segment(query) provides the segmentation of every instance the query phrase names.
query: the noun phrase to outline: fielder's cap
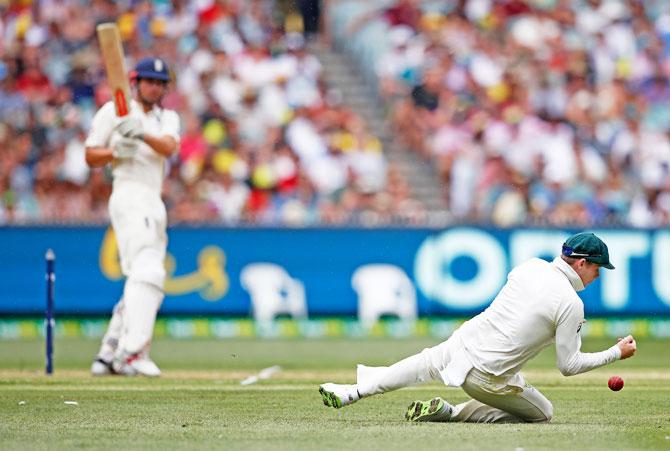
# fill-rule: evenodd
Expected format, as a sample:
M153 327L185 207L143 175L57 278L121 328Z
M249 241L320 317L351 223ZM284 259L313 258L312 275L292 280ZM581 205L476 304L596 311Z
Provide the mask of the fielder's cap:
M140 78L160 80L167 82L170 80L170 76L167 64L162 59L154 57L149 57L140 60L131 74L131 78Z
M616 269L610 262L607 245L599 238L595 234L588 232L583 232L572 236L566 240L562 247L562 255L575 258L584 258L588 261L599 265L608 269Z

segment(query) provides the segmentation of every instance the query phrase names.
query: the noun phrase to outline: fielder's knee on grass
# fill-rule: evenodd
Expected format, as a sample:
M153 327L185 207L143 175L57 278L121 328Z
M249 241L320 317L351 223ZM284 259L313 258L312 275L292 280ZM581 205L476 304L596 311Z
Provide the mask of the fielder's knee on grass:
M533 423L546 423L550 422L553 417L553 407L552 403L545 399L546 402L541 403L540 405L536 405L538 411L537 415L534 415L528 418L524 418L525 421Z

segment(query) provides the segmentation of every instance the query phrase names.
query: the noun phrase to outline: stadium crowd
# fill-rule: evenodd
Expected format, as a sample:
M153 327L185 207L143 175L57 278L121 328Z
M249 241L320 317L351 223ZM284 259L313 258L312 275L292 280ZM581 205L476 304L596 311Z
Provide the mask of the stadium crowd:
M436 164L446 187L450 213L459 220L491 222L503 226L522 224L575 225L630 225L638 228L670 225L670 2L634 0L462 0L446 3L399 0L387 8L360 15L348 22L347 31L358 35L372 21L383 21L391 44L379 59L376 68L380 93L392 106L392 121L408 147Z
M320 61L307 51L300 16L285 7L288 2L261 0L177 0L131 1L27 0L0 3L0 224L47 222L106 222L110 171L88 169L84 159L84 142L94 111L110 97L95 37L95 25L116 20L121 32L130 70L140 58L154 54L168 61L175 73L172 88L162 104L181 113L183 134L178 157L172 158L164 195L171 223L234 223L308 225L315 224L421 222L424 207L411 197L409 186L396 168L386 160L381 144L358 115L340 104L337 92L324 85Z
M427 214L396 167L386 159L380 142L356 113L339 104L337 92L324 85L320 61L307 51L297 14L281 14L285 2L266 0L154 0L134 1L25 0L0 2L0 224L43 222L106 222L110 173L85 167L83 142L94 111L109 98L95 39L95 24L116 20L123 35L129 64L151 54L162 56L174 67L175 82L163 105L181 112L183 135L179 155L171 161L165 195L171 223L343 224L422 223ZM533 224L566 226L619 225L650 227L670 225L670 5L658 0L456 0L445 2L398 0L386 8L352 18L347 31L353 41L371 21L384 21L388 49L375 64L380 94L391 107L391 120L398 138L438 170L445 187L449 214L455 221L491 223L502 226Z

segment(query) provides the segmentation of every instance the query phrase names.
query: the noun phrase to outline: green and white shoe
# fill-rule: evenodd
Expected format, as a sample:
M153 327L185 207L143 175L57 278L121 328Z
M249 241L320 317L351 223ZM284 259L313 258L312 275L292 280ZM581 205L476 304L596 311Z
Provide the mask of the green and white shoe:
M419 422L446 422L450 420L453 408L449 403L440 397L436 397L429 401L415 401L410 404L406 412L405 417L406 421Z
M346 405L354 403L360 399L355 385L351 385L328 383L320 385L319 389L324 405L338 409Z

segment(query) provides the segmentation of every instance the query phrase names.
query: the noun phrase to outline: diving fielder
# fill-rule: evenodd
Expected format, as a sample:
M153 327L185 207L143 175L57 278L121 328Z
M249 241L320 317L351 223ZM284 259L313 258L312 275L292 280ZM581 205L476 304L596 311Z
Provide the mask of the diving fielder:
M108 206L112 225L117 239L122 271L126 278L122 298L114 308L111 320L100 350L91 367L93 375L113 374L159 376L160 370L148 355L156 315L164 298L163 289L165 275L164 262L167 243L167 216L161 193L167 160L176 150L179 142L180 124L177 112L161 108L161 101L166 92L170 78L167 66L163 60L151 57L140 60L131 75L136 94L135 100L131 101L130 114L122 119L116 116L113 102L106 103L95 115L86 143L86 162L94 168L112 162L113 187Z
M427 401L413 401L404 416L409 421L464 422L549 422L553 414L553 405L543 394L526 382L519 372L525 363L555 341L558 369L566 376L582 373L615 361L630 357L636 352L636 342L630 335L605 351L582 354L580 332L584 319L583 304L577 293L599 277L600 268L613 269L606 244L592 233L580 233L569 238L563 245L561 254L550 263L535 257L515 268L509 273L507 282L487 309L458 328L448 340L432 348L428 348L389 367L369 367L358 364L356 385L325 383L319 388L324 404L337 408L353 403L362 398L433 380L441 380L448 386L461 387L473 400L453 406L440 397Z

